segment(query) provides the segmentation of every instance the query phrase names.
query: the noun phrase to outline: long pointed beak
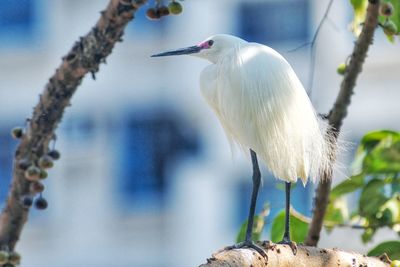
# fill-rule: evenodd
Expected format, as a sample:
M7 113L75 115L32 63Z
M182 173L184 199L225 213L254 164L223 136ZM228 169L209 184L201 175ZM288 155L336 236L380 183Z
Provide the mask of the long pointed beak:
M175 50L165 52L157 54L151 55L151 57L160 57L167 56L182 55L186 55L200 52L203 49L199 46L195 45L196 46L185 47L187 48L182 48Z

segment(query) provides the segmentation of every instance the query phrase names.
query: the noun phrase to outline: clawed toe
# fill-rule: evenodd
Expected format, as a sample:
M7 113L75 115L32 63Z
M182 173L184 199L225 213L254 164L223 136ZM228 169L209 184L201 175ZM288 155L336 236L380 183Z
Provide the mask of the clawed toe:
M264 249L253 242L251 241L244 241L225 248L227 250L237 249L244 248L248 248L253 249L259 253L263 258L268 259L267 253L266 253Z
M281 244L288 245L291 249L294 255L298 254L297 253L297 246L296 242L286 239L285 239L281 241L276 244Z

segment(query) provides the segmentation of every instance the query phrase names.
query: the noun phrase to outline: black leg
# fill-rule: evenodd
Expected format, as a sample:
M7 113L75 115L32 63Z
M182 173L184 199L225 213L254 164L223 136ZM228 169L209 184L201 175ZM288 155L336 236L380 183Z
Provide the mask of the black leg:
M285 185L285 195L286 199L285 212L285 229L282 242L283 241L286 242L291 242L290 233L290 196L291 184L290 182L286 182Z
M253 182L253 188L252 192L250 208L249 212L248 221L246 232L245 241L235 245L227 247L226 249L235 249L247 247L247 248L251 248L255 250L266 259L268 259L267 255L263 248L259 246L252 241L252 233L254 221L255 210L257 199L259 189L261 181L261 173L259 167L256 153L250 149L251 158L253 167L253 174L252 178Z
M298 253L297 252L297 247L296 243L291 240L290 235L290 199L291 187L291 183L286 181L285 186L285 195L286 199L285 204L285 229L282 241L278 243L281 244L286 244L290 246L294 254Z
M253 176L252 178L253 182L253 186L251 200L248 219L248 225L247 225L245 241L248 242L252 241L252 231L254 223L255 210L257 199L259 189L261 180L261 175L256 154L253 150L250 150L251 157L253 168Z

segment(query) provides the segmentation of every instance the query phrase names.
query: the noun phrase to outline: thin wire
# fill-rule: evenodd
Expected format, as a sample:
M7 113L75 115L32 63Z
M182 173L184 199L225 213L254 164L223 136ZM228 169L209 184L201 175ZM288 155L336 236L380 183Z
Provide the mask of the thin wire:
M331 18L327 17L326 21L330 24L335 31L339 33L340 31L341 33L341 30L339 26L333 21L332 20Z
M289 53L291 53L301 49L309 45L311 45L311 42L307 42L305 43L304 43L298 46L293 49L286 51Z
M318 25L311 42L310 51L310 63L309 82L308 86L309 92L308 92L310 99L311 97L314 78L315 69L316 51L315 47L316 41L316 40L325 21L328 17L328 15L333 3L333 0L330 0L323 16L319 24Z

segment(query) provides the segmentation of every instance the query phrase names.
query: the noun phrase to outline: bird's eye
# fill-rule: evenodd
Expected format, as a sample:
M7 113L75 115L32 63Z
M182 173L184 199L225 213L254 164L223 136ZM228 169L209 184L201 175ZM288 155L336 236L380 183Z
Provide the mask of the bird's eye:
M209 40L208 43L209 47L211 47L214 43L214 41L213 40Z

